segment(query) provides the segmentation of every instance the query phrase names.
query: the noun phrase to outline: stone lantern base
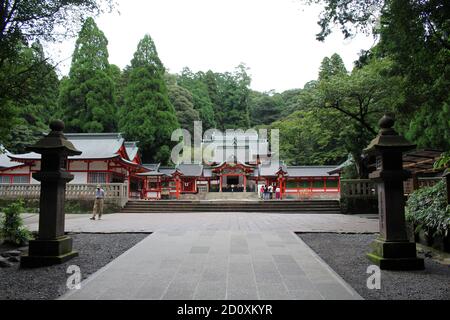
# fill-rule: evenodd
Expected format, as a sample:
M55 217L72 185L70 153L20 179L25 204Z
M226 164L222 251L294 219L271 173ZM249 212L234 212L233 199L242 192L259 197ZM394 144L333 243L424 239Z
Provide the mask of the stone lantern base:
M58 238L50 240L30 240L29 245L29 250L28 255L21 256L20 266L23 268L32 268L48 266L63 263L73 258L78 256L78 252L72 250L73 239L67 236L63 236Z
M383 239L376 239L371 245L373 251L367 254L367 256L372 262L380 267L380 269L389 270L420 270L424 269L424 261L422 258L418 258L416 252L416 244L413 242L405 241L399 242L387 241Z

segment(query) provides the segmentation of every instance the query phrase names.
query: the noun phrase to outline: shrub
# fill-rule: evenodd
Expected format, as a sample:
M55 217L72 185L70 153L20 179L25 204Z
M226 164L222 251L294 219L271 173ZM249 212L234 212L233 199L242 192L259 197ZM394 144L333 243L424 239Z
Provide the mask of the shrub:
M447 195L446 186L443 180L431 187L425 187L415 191L410 196L406 205L406 220L412 222L416 227L416 232L422 230L428 235L433 236L446 236L449 234L450 226L450 205L447 204Z
M18 245L25 245L32 237L30 231L23 225L23 221L20 215L24 210L24 202L21 200L15 202L11 204L3 210L4 213L0 225L0 235L6 242L11 243Z

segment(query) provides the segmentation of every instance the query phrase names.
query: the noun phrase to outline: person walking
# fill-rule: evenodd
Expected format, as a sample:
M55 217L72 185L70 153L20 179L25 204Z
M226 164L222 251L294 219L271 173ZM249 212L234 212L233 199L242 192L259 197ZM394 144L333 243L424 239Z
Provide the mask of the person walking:
M268 189L267 185L264 185L264 200L268 200L268 196L269 192L268 194Z
M261 200L262 198L264 201L264 185L261 185L259 192L259 196Z
M273 198L273 186L271 185L269 185L268 190L269 195L268 197L271 201Z
M104 188L103 190L100 185L99 183L96 188L95 195L95 200L93 210L93 216L89 219L94 220L95 220L95 218L98 213L98 220L101 220L101 217L103 213L104 200L105 194Z
M279 186L277 186L275 191L276 197L277 200L281 200L281 190Z

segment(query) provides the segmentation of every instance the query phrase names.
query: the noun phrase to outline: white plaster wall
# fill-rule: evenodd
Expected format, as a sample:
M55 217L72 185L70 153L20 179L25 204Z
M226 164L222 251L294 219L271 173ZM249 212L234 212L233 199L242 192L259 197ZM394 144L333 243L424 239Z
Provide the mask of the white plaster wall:
M74 179L68 183L75 184L83 184L87 183L87 172L70 172L74 175Z

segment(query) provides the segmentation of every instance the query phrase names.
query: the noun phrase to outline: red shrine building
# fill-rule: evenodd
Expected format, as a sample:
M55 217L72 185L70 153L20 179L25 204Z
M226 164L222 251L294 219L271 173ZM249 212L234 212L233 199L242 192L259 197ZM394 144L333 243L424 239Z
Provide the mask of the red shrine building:
M66 138L72 142L77 149L82 151L82 154L78 156L72 156L68 158L66 170L73 174L75 178L69 183L74 184L97 184L120 183L127 183L130 197L140 197L140 193L145 179L137 174L148 170L142 167L137 145L137 142L126 142L120 133L106 133L86 134L65 134ZM16 155L6 152L0 156L0 183L19 183L38 184L39 182L33 179L32 174L40 169L41 154L29 153Z
M181 163L172 167L165 167L158 164L143 164L139 155L138 143L125 141L120 133L100 133L98 134L65 134L66 138L72 142L77 149L82 151L82 155L69 157L66 169L75 176L70 184L96 184L127 183L130 197L149 200L172 199L179 199L187 196L194 197L207 193L235 192L258 193L262 185L270 185L281 188L282 198L339 198L340 184L339 174L331 172L337 166L287 166L281 161L276 163L272 161L267 140L261 138L256 134L213 135L203 141L203 148L212 149L211 156L200 163ZM35 184L40 183L32 178L32 174L40 169L40 155L35 153L15 154L4 152L0 157L0 184Z

